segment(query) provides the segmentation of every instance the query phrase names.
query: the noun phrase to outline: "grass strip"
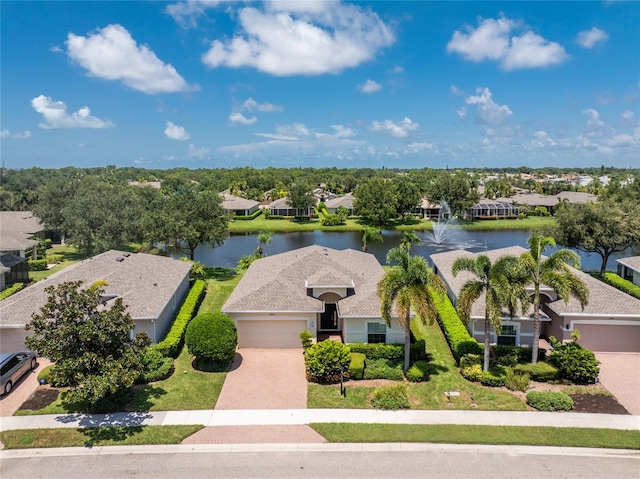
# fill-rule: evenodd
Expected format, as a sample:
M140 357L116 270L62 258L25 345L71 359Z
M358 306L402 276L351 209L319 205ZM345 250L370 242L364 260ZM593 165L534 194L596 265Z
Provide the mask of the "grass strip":
M128 445L150 445L179 444L187 437L202 429L202 425L171 425L169 426L133 426L90 428L50 428L4 431L0 433L0 438L6 449L48 448L61 447L82 447Z
M416 443L484 444L493 445L518 445L572 447L630 449L640 449L640 432L629 430L541 427L510 426L458 425L419 425L385 424L331 423L315 423L309 425L331 443L383 443L393 442Z

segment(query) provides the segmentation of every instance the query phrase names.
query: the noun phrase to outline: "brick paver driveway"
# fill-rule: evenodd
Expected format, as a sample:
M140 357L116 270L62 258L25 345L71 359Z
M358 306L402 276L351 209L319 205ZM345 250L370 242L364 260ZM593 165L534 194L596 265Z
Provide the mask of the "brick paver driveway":
M634 415L640 415L640 353L595 353L597 359L601 362L600 369L599 380L618 400L627 410L630 413Z
M3 395L0 399L0 416L12 416L18 409L34 392L38 386L37 376L40 371L51 364L47 359L39 357L38 360L38 367L21 378L12 391L7 395Z
M227 376L215 409L301 409L306 408L307 398L307 386L302 349L240 349L237 353L231 370Z

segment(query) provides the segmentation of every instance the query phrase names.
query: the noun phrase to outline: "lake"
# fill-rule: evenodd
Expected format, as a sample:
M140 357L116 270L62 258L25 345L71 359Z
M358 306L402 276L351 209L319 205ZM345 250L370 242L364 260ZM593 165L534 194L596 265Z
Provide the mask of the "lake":
M440 245L432 242L432 232L415 232L423 242L412 247L412 253L424 256L428 261L431 254L458 248L475 252L517 245L526 247L530 232L525 230L485 231L469 231L454 229L447 229ZM317 230L312 232L278 233L273 235L272 243L263 247L265 255L272 255L315 244L335 249L350 249L362 250L362 232L326 232ZM195 250L195 259L206 266L234 268L242 256L251 254L258 246L257 233L250 234L232 234L222 246L214 248L202 245ZM375 255L381 264L385 264L387 251L398 246L404 233L397 231L382 231L383 242L368 244L369 252ZM586 271L598 271L601 263L600 255L578 252L581 258L582 269ZM610 271L616 271L616 258L630 255L630 253L612 255L606 268ZM178 250L172 249L170 255L176 258L183 256ZM546 250L548 255L552 250Z

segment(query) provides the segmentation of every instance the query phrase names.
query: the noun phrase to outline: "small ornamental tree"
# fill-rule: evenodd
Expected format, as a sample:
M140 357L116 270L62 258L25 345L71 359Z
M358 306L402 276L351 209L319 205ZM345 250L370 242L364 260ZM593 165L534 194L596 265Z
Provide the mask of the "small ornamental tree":
M233 361L237 345L237 332L233 319L224 313L217 311L218 312L207 313L199 315L192 319L186 331L185 340L189 353L195 357L198 364L212 364L222 367L226 367Z
M143 371L143 360L145 349L150 343L146 333L138 333L132 340L131 333L135 325L120 297L116 299L111 307L104 307L104 282L97 282L89 288L84 287L80 280L46 288L48 299L46 304L34 315L25 328L34 332L33 336L26 338L25 345L55 363L51 373L55 383L71 387L65 399L70 402L84 403L90 412L105 411L118 406Z

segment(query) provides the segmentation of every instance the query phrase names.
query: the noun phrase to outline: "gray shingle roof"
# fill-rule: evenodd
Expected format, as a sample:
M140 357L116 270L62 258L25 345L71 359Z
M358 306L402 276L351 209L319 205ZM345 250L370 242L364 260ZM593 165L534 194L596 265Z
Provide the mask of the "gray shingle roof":
M640 300L636 299L631 296L608 285L577 269L573 269L573 273L585 282L589 290L589 302L583 311L578 300L571 297L568 303L558 300L548 304L549 308L560 315L592 315L616 317L640 317ZM514 246L475 254L464 250L457 250L431 255L431 259L439 274L447 283L456 296L463 284L474 276L469 272L460 272L457 277L452 277L451 268L456 258L463 256L475 257L480 254L486 254L493 263L499 256L509 255L518 256L527 251L524 247ZM472 307L472 317L484 317L484 298L480 298Z
M616 260L619 263L626 266L631 269L635 271L640 272L640 256L633 256L635 257L630 257L620 258Z
M223 200L222 205L225 210L248 210L255 207L259 205L258 201L243 198L228 194L222 194Z
M254 261L222 308L226 312L302 312L323 312L323 301L307 296L307 284L313 283L318 286L332 286L353 287L355 291L354 295L339 301L338 305L341 316L380 316L380 304L376 294L376 286L379 279L384 275L384 271L373 255L349 249L339 250L314 245Z
M31 319L31 315L44 305L47 299L45 287L69 281L81 281L88 286L99 280L106 281L105 293L121 297L133 319L157 318L188 273L191 267L190 263L159 256L140 253L132 254L112 250L68 267L18 292L0 303L0 327L15 327L24 325Z
M325 201L325 206L328 208L339 208L337 207L353 208L354 198L353 193L347 193L347 194Z
M30 211L0 211L0 250L8 251L28 249L36 245L37 241L30 239L31 236L44 230L44 228L39 219L33 215Z

